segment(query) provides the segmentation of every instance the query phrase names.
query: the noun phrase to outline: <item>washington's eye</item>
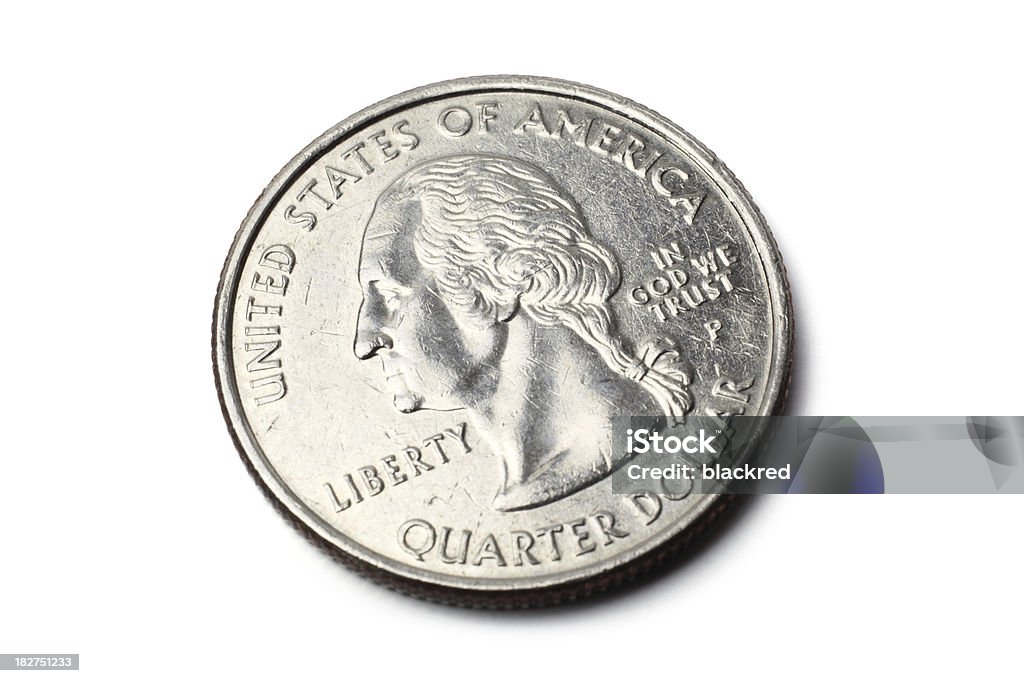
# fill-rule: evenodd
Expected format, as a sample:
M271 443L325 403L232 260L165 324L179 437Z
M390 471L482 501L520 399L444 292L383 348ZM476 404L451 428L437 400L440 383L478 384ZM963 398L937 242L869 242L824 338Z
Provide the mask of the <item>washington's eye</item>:
M383 301L386 308L391 311L397 310L400 306L403 297L405 293L404 288L393 286L378 281L374 283L374 287Z

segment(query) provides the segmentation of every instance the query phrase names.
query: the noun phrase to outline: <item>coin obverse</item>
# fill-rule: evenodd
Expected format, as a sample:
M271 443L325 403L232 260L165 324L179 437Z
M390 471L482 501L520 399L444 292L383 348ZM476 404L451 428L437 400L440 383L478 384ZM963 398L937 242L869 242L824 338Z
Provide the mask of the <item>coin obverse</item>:
M612 420L619 416L768 415L780 412L788 380L792 339L791 308L783 266L768 227L744 188L706 147L663 117L622 97L574 83L544 78L499 76L463 79L427 86L390 98L343 121L310 144L275 177L242 222L221 275L214 316L214 373L226 421L245 464L268 498L309 539L358 572L410 594L455 604L508 608L558 603L615 586L662 561L703 529L728 500L722 494L661 495L614 493L609 475L627 460L612 448Z

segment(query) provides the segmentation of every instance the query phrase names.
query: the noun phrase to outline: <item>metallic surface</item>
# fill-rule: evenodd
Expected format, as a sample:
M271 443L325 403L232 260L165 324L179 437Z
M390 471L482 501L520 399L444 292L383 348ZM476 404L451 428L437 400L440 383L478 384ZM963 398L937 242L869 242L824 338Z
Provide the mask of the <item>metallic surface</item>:
M305 534L351 567L401 590L444 601L490 607L554 603L615 585L662 559L703 528L725 501L718 496L632 497L612 494L608 475L626 459L611 448L610 420L623 415L661 415L678 422L692 415L771 414L781 411L791 361L791 308L782 263L764 220L738 181L702 144L654 112L612 94L578 84L533 77L481 77L441 83L408 92L368 108L331 129L299 154L268 186L242 224L222 273L214 318L214 365L224 414L243 459L269 498Z

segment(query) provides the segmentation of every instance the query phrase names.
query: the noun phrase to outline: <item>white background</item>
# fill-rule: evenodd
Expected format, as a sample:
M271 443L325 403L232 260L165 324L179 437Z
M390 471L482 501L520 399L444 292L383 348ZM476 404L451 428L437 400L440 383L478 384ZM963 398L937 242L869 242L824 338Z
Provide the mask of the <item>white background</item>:
M1013 3L805 5L569 3L442 3L202 4L10 4L0 23L2 186L3 439L0 466L0 652L81 652L82 672L34 675L99 681L207 679L320 680L551 680L689 680L769 675L797 680L1018 677L1023 599L1020 496L773 497L755 502L694 558L639 590L571 609L524 613L485 613L435 606L381 589L333 563L288 528L249 480L224 428L210 370L209 331L215 285L236 227L263 186L305 144L350 113L402 90L447 78L493 73L541 74L584 82L633 98L672 119L714 150L744 182L769 220L789 269L796 307L797 349L790 414L1022 414L1021 306L1022 20Z

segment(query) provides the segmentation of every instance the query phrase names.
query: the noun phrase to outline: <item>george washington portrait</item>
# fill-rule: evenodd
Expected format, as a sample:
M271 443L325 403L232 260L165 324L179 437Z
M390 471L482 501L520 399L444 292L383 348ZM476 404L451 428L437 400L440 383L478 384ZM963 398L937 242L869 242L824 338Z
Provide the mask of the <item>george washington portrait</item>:
M381 193L367 224L361 246L359 277L362 296L353 351L360 360L377 359L396 408L401 412L463 410L502 468L493 508L504 511L531 508L558 500L606 477L626 459L612 448L612 418L625 415L662 415L680 421L691 408L690 378L678 349L666 338L639 346L619 329L610 302L623 280L616 256L591 235L579 206L544 171L529 163L496 155L472 154L435 159L406 171Z

